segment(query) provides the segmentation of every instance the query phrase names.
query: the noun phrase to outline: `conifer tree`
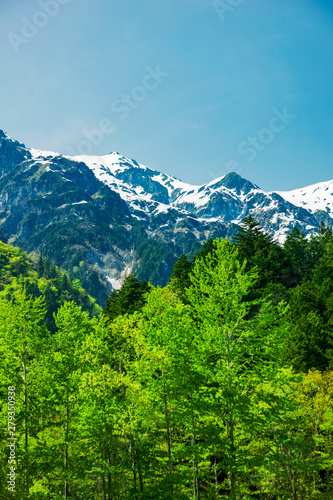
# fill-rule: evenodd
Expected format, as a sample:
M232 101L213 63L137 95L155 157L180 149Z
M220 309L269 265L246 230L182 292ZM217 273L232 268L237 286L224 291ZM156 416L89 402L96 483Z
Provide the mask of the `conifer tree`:
M239 261L247 260L247 270L257 268L258 274L258 278L255 287L258 289L263 289L270 283L284 283L286 270L284 254L282 249L277 243L273 242L272 237L264 232L257 221L251 215L249 215L243 220L242 224L234 238L234 241L239 251Z
M37 264L37 268L38 278L39 278L43 277L44 273L44 259L42 255L42 253L39 257Z
M292 324L289 346L288 360L296 370L305 372L313 368L321 370L328 368L333 368L333 337L332 333L333 319L333 240L330 229L316 240L322 247L321 252L322 256L318 261L312 272L311 279L309 279L293 290L290 296L290 309L289 316Z
M144 281L140 282L132 272L126 278L120 290L113 290L106 304L104 312L112 322L116 317L127 313L132 314L136 311L141 309L145 302L145 294L150 290L150 285Z
M234 242L235 242L239 250L240 257L250 260L254 256L257 251L262 249L272 242L272 238L264 233L258 222L254 219L252 215L247 215L244 219L237 233L234 238Z
M170 279L169 284L179 295L181 297L183 297L186 289L191 285L190 277L189 276L191 271L193 267L193 262L184 254L182 254L174 265L173 272Z
M286 279L289 286L297 286L304 280L308 279L311 271L310 257L309 252L308 243L303 233L295 225L291 232L288 233L283 247L287 260L288 269Z

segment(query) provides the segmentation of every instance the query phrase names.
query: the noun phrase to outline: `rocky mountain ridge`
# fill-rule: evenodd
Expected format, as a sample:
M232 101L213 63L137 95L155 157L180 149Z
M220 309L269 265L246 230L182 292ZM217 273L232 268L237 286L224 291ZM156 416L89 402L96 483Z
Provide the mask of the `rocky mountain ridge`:
M140 279L146 279L156 284L164 285L170 276L174 262L181 253L192 253L209 237L233 237L245 215L251 213L265 230L277 240L282 241L295 224L306 234L316 231L321 221L333 227L332 209L333 181L287 193L267 193L234 172L201 186L194 186L140 164L117 153L99 157L93 156L70 157L26 147L0 130L0 230L10 243L21 247L36 256L41 253L69 272L72 279L80 279L89 292L102 304L112 288L118 286L124 276L134 269ZM322 201L322 192L326 199Z
M287 233L296 223L306 235L316 231L321 220L329 225L333 225L333 181L322 183L288 192L265 192L256 185L233 172L203 185L197 186L185 183L169 175L157 172L117 153L112 153L101 157L84 156L68 157L73 161L85 163L94 172L95 176L117 193L128 205L132 215L143 221L164 220L162 226L165 230L174 226L173 214L178 212L179 218L177 222L184 221L184 216L206 226L222 224L232 232L250 212L256 218L263 228L277 240L283 242Z

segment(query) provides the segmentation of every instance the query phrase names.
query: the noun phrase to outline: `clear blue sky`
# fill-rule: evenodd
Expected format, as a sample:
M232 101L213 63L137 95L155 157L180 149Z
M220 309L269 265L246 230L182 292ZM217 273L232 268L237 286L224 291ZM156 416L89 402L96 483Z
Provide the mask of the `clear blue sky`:
M212 0L0 0L0 61L1 67L0 94L0 128L30 147L57 151L65 154L76 153L106 154L114 150L158 170L174 175L187 182L201 184L234 169L266 190L291 189L333 178L333 2L321 0L221 0L215 6Z

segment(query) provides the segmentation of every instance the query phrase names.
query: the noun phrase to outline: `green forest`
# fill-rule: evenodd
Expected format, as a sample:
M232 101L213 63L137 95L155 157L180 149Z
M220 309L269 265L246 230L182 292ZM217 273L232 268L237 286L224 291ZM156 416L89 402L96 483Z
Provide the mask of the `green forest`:
M59 500L188 499L333 500L333 231L322 224L318 233L306 238L295 226L281 246L264 232L252 217L248 215L232 242L226 239L207 240L193 256L180 255L167 286L155 287L130 273L119 292L113 290L103 310L85 291L79 279L71 281L67 274L41 256L34 264L22 250L0 242L0 428L1 442L0 499Z

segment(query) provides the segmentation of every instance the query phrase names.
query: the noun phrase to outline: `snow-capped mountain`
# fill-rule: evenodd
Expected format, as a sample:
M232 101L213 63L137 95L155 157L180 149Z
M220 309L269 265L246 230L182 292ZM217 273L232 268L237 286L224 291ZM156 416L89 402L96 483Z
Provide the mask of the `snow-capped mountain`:
M157 172L117 153L111 153L105 156L83 156L67 157L73 161L82 162L94 172L95 176L117 193L128 205L133 216L142 221L152 220L165 213L164 222L160 228L166 228L175 223L171 216L169 221L167 216L177 212L179 216L178 222L183 221L185 216L203 225L220 224L230 227L239 225L246 215L252 213L268 233L275 237L278 241L283 242L287 233L296 223L307 234L316 230L319 221L324 219L327 224L333 223L333 195L333 181L290 192L265 192L255 185L235 173L231 173L203 185L197 186L185 183L169 175ZM321 199L325 192L325 200Z
M151 169L117 153L101 156L65 156L49 151L42 151L26 147L0 131L0 230L10 242L36 254L41 252L59 265L69 270L75 279L75 269L86 267L87 281L103 288L99 300L102 304L110 289L118 283L126 273L135 270L141 279L148 279L156 284L165 284L171 273L173 264L181 253L192 253L209 237L233 237L244 217L251 213L265 230L281 243L295 224L307 235L317 230L321 220L333 227L333 181L289 192L267 192L233 172L201 186L187 184L174 177Z
M311 213L324 212L328 214L333 219L333 180L327 182L323 182L302 188L284 192L280 191L277 191L278 194L288 201L296 206L304 208Z

